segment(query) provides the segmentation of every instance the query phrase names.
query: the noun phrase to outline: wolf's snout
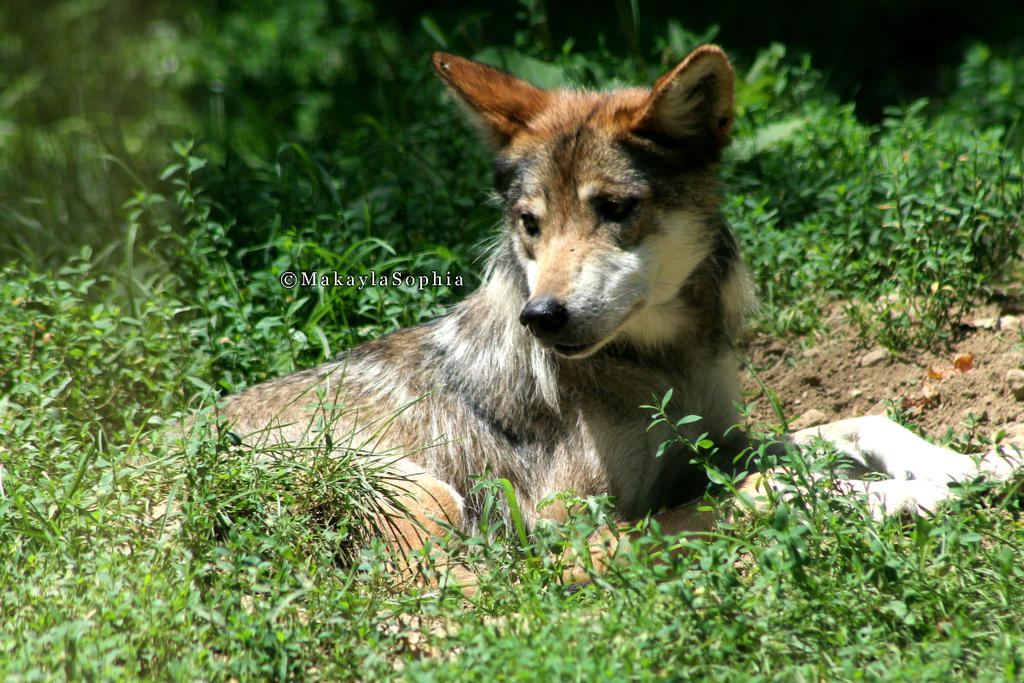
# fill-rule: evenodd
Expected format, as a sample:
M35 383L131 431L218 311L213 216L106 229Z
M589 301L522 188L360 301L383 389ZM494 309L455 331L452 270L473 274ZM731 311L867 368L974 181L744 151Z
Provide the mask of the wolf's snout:
M539 337L554 337L562 331L568 321L569 315L568 311L564 305L556 299L551 297L544 297L528 301L520 313L519 320L521 324L528 327L533 335Z

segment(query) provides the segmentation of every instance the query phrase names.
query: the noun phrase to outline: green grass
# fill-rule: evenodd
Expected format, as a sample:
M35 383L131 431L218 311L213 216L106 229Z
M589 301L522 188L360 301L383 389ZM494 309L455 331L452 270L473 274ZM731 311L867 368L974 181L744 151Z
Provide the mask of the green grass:
M364 544L377 478L350 460L316 456L309 468L244 452L216 430L178 442L168 435L182 414L215 420L215 397L333 356L355 343L432 318L479 283L480 250L498 216L487 198L488 160L421 62L399 59L410 48L425 54L445 37L434 28L409 39L345 3L351 23L300 48L274 27L297 21L299 35L313 31L295 9L265 7L263 24L230 12L132 29L104 42L115 5L98 0L47 10L43 18L96 48L87 77L72 82L80 110L69 112L51 77L76 71L68 52L48 47L33 62L28 39L3 32L9 62L35 65L0 83L1 182L0 347L0 672L5 680L256 679L408 679L1019 680L1024 677L1024 532L1018 488L969 485L970 494L926 521L875 523L863 506L811 485L771 514L686 544L690 552L663 563L648 555L665 541L653 527L634 544L634 561L582 588L562 585L560 549L576 545L608 515L607 501L592 500L565 526L542 525L529 540L497 523L460 544L484 580L476 596L396 584L378 550ZM965 56L955 93L894 109L875 127L826 93L819 75L776 45L739 71L737 131L725 166L728 216L744 245L764 306L753 324L777 335L802 335L817 328L823 299L858 302L850 311L866 336L899 349L943 338L971 303L984 298L1019 258L1024 206L1021 63L978 47ZM651 81L663 67L657 58L620 60L566 50L541 63L524 33L501 56L542 78L598 84ZM448 271L465 276L464 287L282 288L281 273L315 269L347 273ZM674 26L654 43L669 62L682 56L697 38ZM342 71L369 94L361 106L322 84ZM104 82L131 83L118 107L105 107ZM501 483L483 482L498 505L509 500ZM347 72L339 65L373 54L379 57Z

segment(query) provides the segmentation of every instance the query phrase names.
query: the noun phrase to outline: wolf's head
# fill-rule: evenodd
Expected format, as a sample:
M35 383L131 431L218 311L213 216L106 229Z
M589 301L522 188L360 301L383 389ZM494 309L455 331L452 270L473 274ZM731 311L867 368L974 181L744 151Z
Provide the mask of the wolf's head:
M608 93L569 90L545 91L489 66L439 52L433 56L433 66L496 152L495 185L502 198L511 245L529 290L519 319L542 344L567 357L584 358L614 339L653 349L678 337L681 326L694 324L680 293L692 275L728 241L727 250L735 251L720 216L716 166L733 120L733 71L723 51L713 45L697 49L648 89L623 89Z

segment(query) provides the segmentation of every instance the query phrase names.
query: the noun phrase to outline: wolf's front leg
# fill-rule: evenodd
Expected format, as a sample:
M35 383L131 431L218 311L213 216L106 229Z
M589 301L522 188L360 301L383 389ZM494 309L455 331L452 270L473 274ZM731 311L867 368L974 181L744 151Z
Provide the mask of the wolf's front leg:
M873 516L877 519L905 513L910 514L930 513L935 511L938 505L952 495L952 491L946 484L924 479L897 479L879 480L840 479L829 482L838 495L858 495L864 497ZM752 512L765 513L770 507L769 498L784 499L794 494L792 474L783 468L776 468L769 471L749 476L737 487L738 499L734 507L735 513L742 514ZM820 474L810 474L811 478L819 482L827 476Z
M853 465L839 468L842 478L836 484L841 491L865 495L875 517L905 513L932 512L943 501L954 495L948 483L968 481L980 475L999 482L1010 478L1023 462L1020 453L996 450L980 456L965 455L931 444L884 416L871 416L849 419L799 431L790 436L791 442L802 447L813 447L820 441L827 442L848 459ZM870 471L885 474L893 479L870 481L859 478ZM785 489L773 476L766 485L776 490Z
M395 553L401 572L410 578L418 580L424 577L427 569L431 570L428 584L458 585L468 596L475 592L478 582L475 574L451 558L442 547L435 547L429 560L420 553L425 545L435 539L443 539L454 529L464 527L464 499L453 487L429 474L418 465L407 459L401 459L387 465L383 480L385 491L380 503L380 508L373 521L385 542Z
M999 481L1009 478L1021 464L1020 456L996 451L980 456L964 455L933 445L884 416L869 416L849 419L799 431L790 436L794 444L806 447L814 445L819 439L831 444L855 463L854 476L869 472L883 473L897 480L925 480L942 484L965 481L980 475Z

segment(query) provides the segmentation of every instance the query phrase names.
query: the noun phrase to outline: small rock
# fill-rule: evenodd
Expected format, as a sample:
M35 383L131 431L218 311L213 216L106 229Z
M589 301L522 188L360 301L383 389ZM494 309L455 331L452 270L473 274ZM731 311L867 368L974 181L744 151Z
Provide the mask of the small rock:
M1015 424L1002 427L1000 431L1004 432L1004 436L999 442L1000 445L1010 445L1019 448L1024 448L1024 424Z
M1007 371L1005 378L1007 386L1013 394L1016 399L1020 400L1024 400L1024 370L1017 368Z
M980 318L971 322L970 325L976 328L983 329L996 329L998 325L998 318Z
M883 364L888 364L892 357L892 353L885 347L877 347L863 356L860 360L860 367L872 367Z
M1021 327L1021 322L1020 318L1010 315L999 317L999 329L1004 330L1019 330Z
M813 408L808 410L798 417L790 422L789 425L791 431L796 431L823 424L828 420L828 416L823 412Z
M848 394L851 399L855 399L861 397L865 393L863 389L857 388L849 390Z

